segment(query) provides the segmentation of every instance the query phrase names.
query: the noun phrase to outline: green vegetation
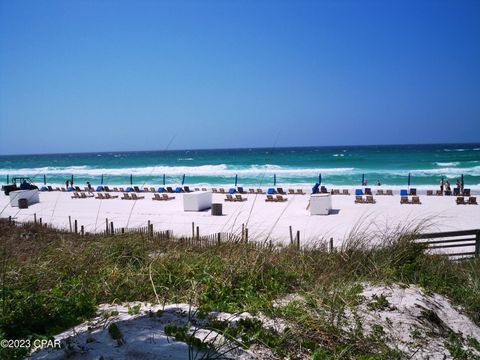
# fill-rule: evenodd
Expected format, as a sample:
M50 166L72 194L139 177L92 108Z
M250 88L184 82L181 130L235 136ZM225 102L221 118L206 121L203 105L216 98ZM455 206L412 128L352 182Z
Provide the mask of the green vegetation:
M249 244L229 243L209 247L187 246L174 240L151 240L140 234L110 237L102 236L80 236L30 225L16 227L0 219L0 339L46 338L94 316L97 304L106 303L120 303L128 301L146 301L164 304L184 302L197 306L200 316L212 311L263 313L272 318L281 318L291 325L281 333L266 329L254 320L241 320L234 327L224 322L211 322L210 328L231 339L239 339L241 346L261 344L278 356L294 358L300 354L308 354L314 359L390 359L403 358L404 354L385 345L385 333L380 326L367 335L358 320L349 331L345 331L345 312L361 301L362 282L383 283L417 284L427 290L448 296L454 303L462 306L473 321L480 325L480 264L479 260L453 263L442 257L425 255L422 246L412 242L412 233L420 229L396 229L381 239L384 246L367 246L371 239L360 232L353 233L341 250L330 254L324 244L302 251L289 247L270 249ZM186 341L195 347L202 347L183 329L172 325L166 328L173 337ZM278 307L273 306L274 301L288 294L298 294L304 299ZM386 298L380 295L368 304L369 308L380 310L390 306ZM452 335L447 342L458 358L465 356L457 338ZM0 349L0 359L20 357L26 352ZM111 324L108 330L114 340L122 341L121 333ZM140 307L132 306L128 313L139 314Z

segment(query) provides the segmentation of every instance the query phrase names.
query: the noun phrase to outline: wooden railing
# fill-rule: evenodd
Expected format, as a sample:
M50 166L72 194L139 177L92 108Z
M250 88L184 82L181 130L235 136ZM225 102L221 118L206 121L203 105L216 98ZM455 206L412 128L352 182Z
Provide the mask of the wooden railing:
M431 250L442 249L442 250L460 248L467 248L468 250L457 251L455 252L443 251L438 255L442 255L455 258L459 260L466 259L473 257L477 258L480 257L480 229L475 229L471 230L466 230L445 232L420 234L417 238L419 242L426 245L427 249Z

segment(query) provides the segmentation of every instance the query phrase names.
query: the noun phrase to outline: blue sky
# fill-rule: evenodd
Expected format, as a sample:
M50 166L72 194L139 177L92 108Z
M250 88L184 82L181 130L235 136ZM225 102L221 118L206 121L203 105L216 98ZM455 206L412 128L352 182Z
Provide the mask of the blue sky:
M202 148L421 143L480 142L480 1L125 1L5 1L0 1L0 154Z

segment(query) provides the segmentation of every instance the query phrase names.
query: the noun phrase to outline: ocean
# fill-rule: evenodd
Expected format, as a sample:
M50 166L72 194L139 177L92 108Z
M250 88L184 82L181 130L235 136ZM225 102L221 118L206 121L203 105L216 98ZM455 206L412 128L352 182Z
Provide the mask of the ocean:
M363 175L370 185L375 185L379 180L382 185L393 186L405 186L411 173L411 186L426 187L438 184L442 177L453 185L463 175L466 188L480 189L480 144L432 144L426 145L346 146L324 147L231 149L85 153L0 156L0 183L6 183L8 174L10 179L15 176L27 176L40 186L46 180L46 184L59 185L74 176L74 184L83 185L88 181L97 186L102 181L107 185L129 185L131 178L134 185L162 185L164 176L167 185L180 185L185 174L185 185L217 185L232 186L237 176L239 186L272 186L275 178L277 186L310 186L317 182L321 173L322 184L360 186Z

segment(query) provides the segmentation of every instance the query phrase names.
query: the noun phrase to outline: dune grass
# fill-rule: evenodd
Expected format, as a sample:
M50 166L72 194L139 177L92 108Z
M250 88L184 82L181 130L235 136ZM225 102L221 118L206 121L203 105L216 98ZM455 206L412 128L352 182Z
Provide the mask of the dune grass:
M282 335L259 329L254 323L245 325L245 343L259 342L271 348L276 356L283 357L310 354L314 358L402 358L402 354L385 346L381 336L366 336L360 332L346 334L336 320L335 315L356 302L363 283L384 283L417 284L427 290L448 296L454 303L462 306L473 321L480 325L480 260L455 263L443 257L425 255L423 247L412 240L421 227L404 227L373 235L356 229L338 252L329 253L324 243L299 251L293 247L263 248L241 243L228 243L207 247L185 246L173 240L156 241L139 234L110 237L104 236L82 236L32 225L14 226L0 219L0 338L17 339L49 337L94 316L97 304L142 301L162 304L184 302L198 306L201 313L217 311L262 313L272 317L280 317L295 325ZM289 294L297 294L306 299L303 306L288 305L280 308L272 305L274 301ZM0 358L16 358L25 354L25 350L12 351L0 348ZM320 315L312 318L312 311ZM372 236L378 241L373 245Z

